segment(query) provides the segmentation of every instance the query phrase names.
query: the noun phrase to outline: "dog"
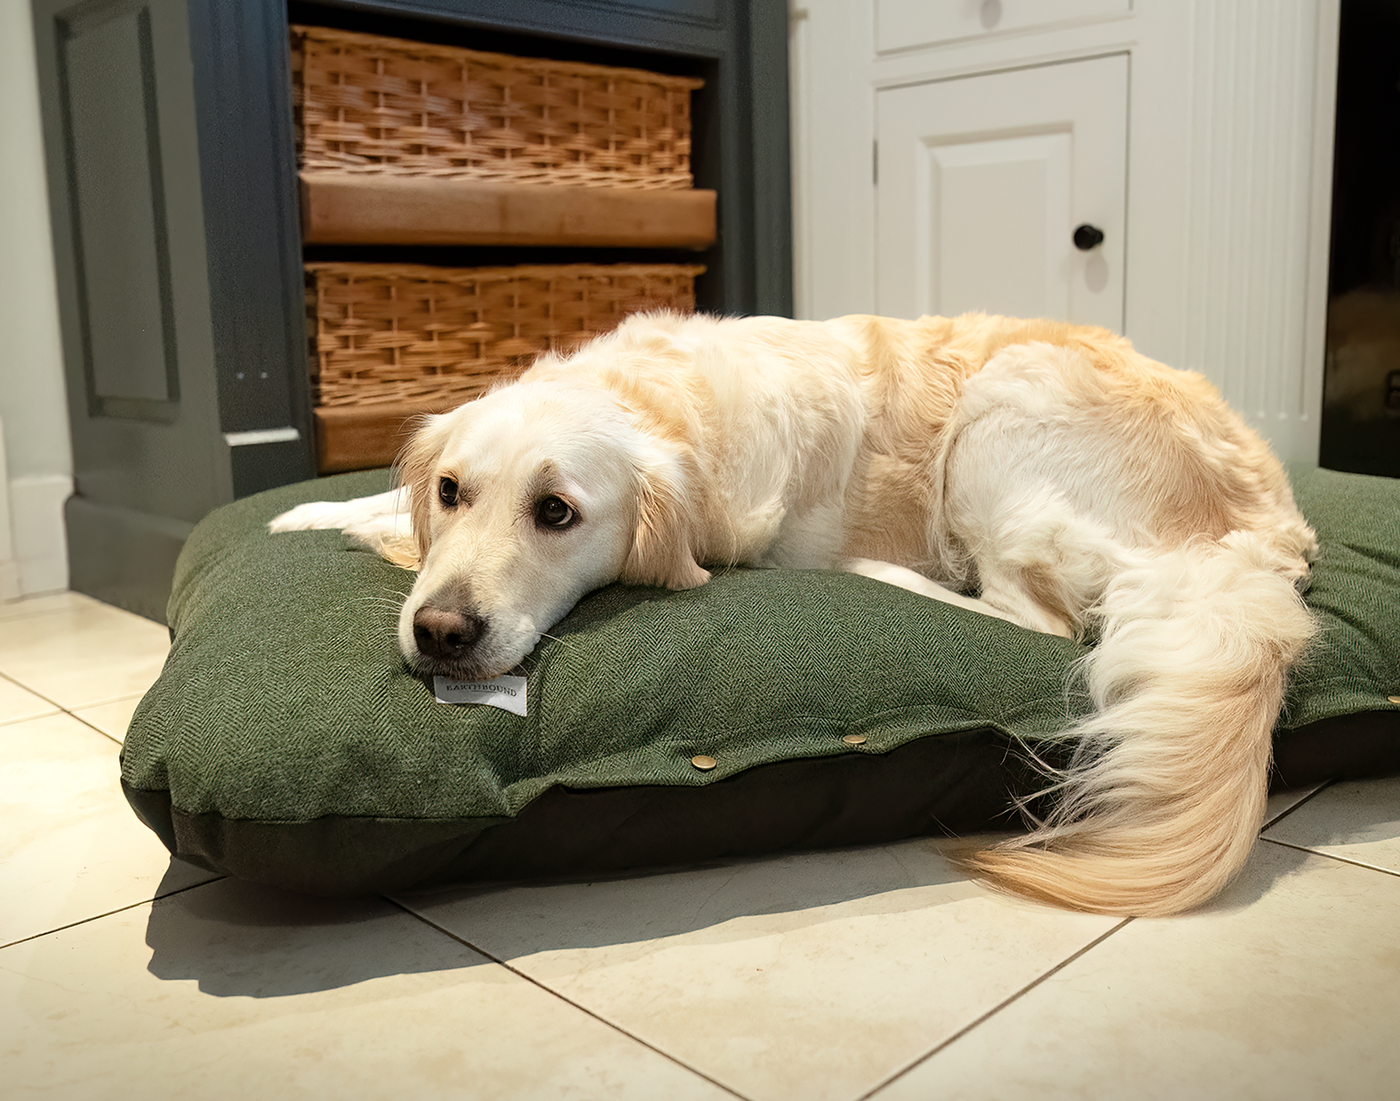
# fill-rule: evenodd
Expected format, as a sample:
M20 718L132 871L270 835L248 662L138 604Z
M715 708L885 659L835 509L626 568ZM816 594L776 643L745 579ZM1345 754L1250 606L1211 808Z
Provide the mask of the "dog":
M1046 773L1050 812L1021 835L963 858L970 873L1020 895L1101 914L1162 915L1197 907L1215 895L1241 867L1263 822L1273 730L1288 676L1315 631L1301 594L1318 547L1275 456L1202 376L1154 363L1107 330L984 315L903 320L854 315L825 322L644 314L569 354L545 353L522 376L448 413L425 417L399 459L397 490L344 503L307 503L271 521L273 531L335 527L418 574L399 618L398 645L415 672L481 680L513 669L583 594L614 581L687 590L724 565L848 569L1035 630L1093 642L1077 671L1093 713L1063 730L1070 763Z

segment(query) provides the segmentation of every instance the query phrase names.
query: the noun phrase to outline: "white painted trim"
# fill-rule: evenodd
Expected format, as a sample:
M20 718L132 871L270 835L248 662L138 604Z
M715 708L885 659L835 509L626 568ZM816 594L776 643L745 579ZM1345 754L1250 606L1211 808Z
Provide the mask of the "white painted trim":
M252 430L224 433L225 442L230 447L246 446L298 441L302 438L300 433L295 427L288 426L276 428Z
M1340 18L1340 0L1318 0L1316 33L1312 139L1309 161L1311 166L1306 253L1307 282L1304 296L1303 343L1304 360L1316 369L1306 377L1302 407L1316 411L1310 432L1294 459L1315 463L1319 460L1321 419L1325 376L1327 313L1330 267L1333 169Z
M867 0L792 0L791 73L792 84L795 276L794 303L797 318L820 319L846 313L873 312L875 215L874 188L875 93L869 68L874 56L874 15Z
M9 484L3 419L0 419L0 603L16 600L20 597L18 562L14 547L9 498Z
M1271 0L1237 0L1229 4L1198 4L1189 52L1194 160L1189 179L1190 198L1185 228L1189 254L1184 359L1176 365L1200 369L1219 386L1227 400L1266 437L1285 460L1317 462L1323 361L1315 323L1325 315L1325 245L1318 251L1320 203L1328 202L1327 187L1318 195L1319 153L1330 163L1331 116L1319 108L1319 99L1331 99L1335 72L1335 52L1329 76L1319 51L1323 13L1317 0L1279 5Z
M19 596L66 590L69 584L66 530L64 520L64 504L74 491L73 479L64 475L46 475L11 479L8 483Z

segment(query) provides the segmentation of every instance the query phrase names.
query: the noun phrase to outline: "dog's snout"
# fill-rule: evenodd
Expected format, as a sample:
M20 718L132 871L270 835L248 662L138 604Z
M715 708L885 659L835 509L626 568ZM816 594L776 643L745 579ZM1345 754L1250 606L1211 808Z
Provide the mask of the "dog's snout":
M425 604L415 612L413 620L414 639L420 654L429 660L448 663L460 661L467 656L485 631L486 622L481 616Z

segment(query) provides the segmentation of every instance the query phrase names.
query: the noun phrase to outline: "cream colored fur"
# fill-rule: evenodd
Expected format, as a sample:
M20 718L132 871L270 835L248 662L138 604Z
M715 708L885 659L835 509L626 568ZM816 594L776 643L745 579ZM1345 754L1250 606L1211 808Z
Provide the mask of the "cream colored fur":
M1157 365L1105 330L977 315L909 321L856 316L826 322L638 316L570 357L545 356L517 381L424 424L401 460L402 490L346 504L309 504L274 520L272 528L342 527L389 557L420 570L400 618L400 647L416 670L482 678L512 669L585 592L615 580L685 589L705 582L716 564L848 568L1038 630L1096 641L1079 672L1095 710L1062 735L1075 747L1072 766L1050 777L1053 811L1028 834L970 857L968 866L1006 889L1073 907L1110 913L1164 914L1196 906L1214 895L1242 865L1262 820L1272 733L1287 675L1314 630L1298 592L1316 548L1278 462L1202 377ZM559 528L544 521L563 509L570 522ZM464 635L441 625L470 623Z

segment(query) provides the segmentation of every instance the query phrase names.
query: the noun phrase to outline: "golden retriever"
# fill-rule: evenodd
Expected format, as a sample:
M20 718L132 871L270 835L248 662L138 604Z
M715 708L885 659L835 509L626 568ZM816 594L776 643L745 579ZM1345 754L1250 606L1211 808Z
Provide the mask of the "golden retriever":
M733 564L850 569L1033 629L1095 642L1078 672L1095 710L1062 734L1074 748L1071 764L1048 779L1054 810L1027 833L968 858L972 871L1014 892L1086 910L1143 915L1177 912L1209 900L1243 864L1263 819L1272 738L1287 675L1314 630L1299 594L1317 547L1276 458L1202 377L1156 364L1106 330L980 315L907 321L855 315L826 322L640 314L571 355L545 354L522 377L446 414L427 417L400 459L399 490L342 504L306 504L272 521L273 530L338 526L384 555L420 571L400 615L399 646L415 671L474 680L510 671L585 592L614 581L683 589L706 583L709 567Z

